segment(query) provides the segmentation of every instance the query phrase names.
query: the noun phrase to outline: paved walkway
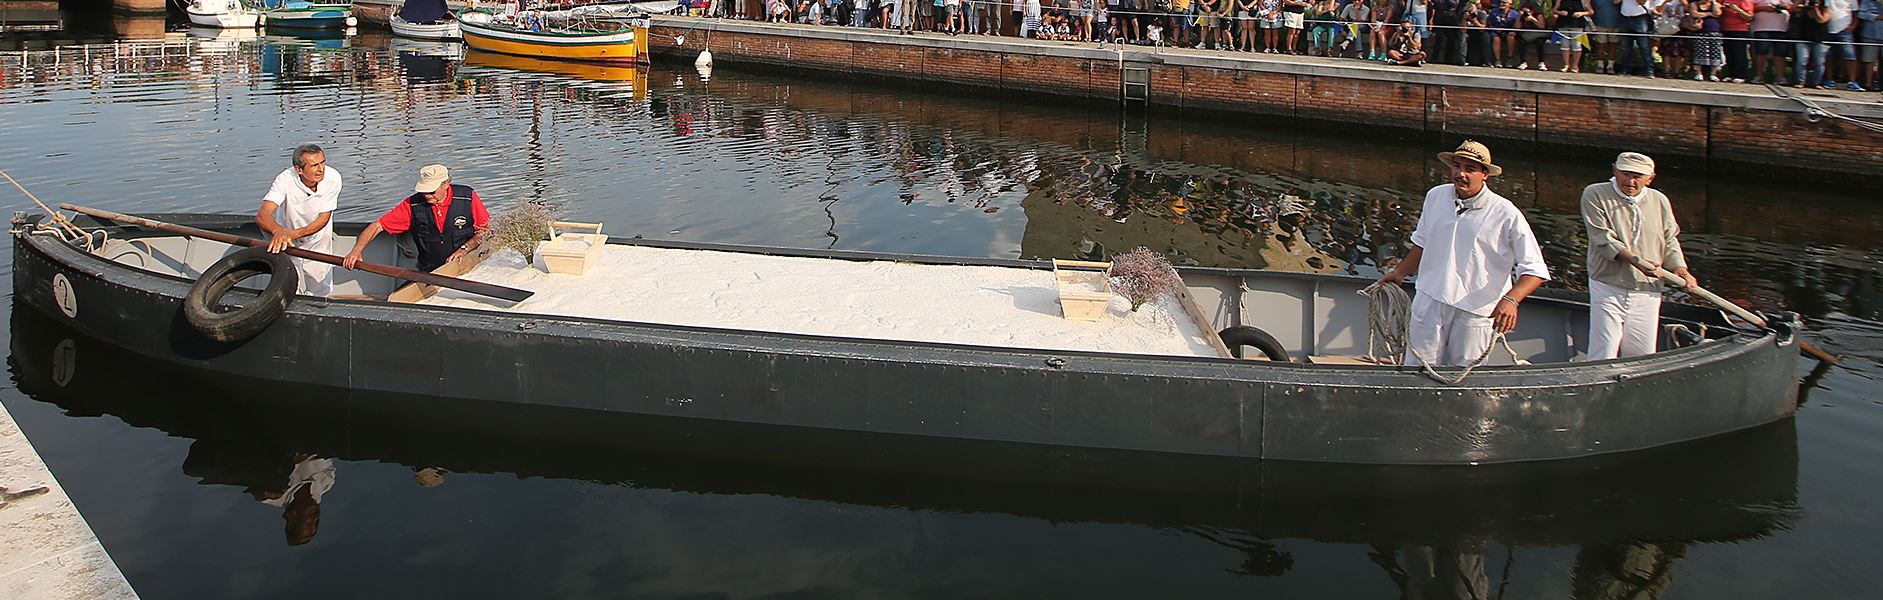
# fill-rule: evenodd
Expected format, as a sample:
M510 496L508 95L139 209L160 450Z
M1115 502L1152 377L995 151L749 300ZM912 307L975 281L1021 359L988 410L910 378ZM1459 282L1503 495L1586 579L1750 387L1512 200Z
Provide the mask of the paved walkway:
M0 597L9 600L67 599L133 599L138 597L4 406L0 404Z

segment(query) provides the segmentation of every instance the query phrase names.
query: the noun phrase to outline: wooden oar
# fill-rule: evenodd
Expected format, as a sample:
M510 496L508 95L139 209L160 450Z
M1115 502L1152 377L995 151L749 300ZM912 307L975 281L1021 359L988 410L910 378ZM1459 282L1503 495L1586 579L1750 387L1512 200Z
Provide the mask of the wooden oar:
M1761 328L1769 328L1766 320L1746 309L1698 286L1688 287L1684 279L1657 266L1649 264L1639 256L1634 256L1634 264L1643 269L1651 269L1655 276L1672 285L1717 305L1737 317ZM1806 355L1826 363L1835 364L1840 360L1801 338L1799 338L1800 351Z
M534 295L530 291L361 261L355 264L356 269L398 279L453 289L513 301L521 301ZM238 246L267 247L266 241L179 225L92 208L62 203L60 208L99 218L177 234L203 238ZM343 257L290 247L282 252L294 257L337 265L343 265Z

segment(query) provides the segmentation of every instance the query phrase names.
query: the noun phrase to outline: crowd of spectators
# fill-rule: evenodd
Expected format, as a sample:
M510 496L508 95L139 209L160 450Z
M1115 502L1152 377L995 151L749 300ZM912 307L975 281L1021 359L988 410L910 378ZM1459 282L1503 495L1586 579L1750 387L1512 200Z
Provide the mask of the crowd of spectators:
M1500 68L1536 69L1811 87L1879 90L1878 59L1883 46L1883 0L683 0L695 15L950 34L1006 35L1038 39L1183 47L1238 52L1346 57L1413 66L1427 62Z

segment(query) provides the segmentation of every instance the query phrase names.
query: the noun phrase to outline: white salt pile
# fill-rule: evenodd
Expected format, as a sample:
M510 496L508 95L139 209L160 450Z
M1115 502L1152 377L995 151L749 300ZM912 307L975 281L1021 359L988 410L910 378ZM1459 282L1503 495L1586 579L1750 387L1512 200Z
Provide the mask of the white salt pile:
M508 249L495 254L462 278L534 291L532 298L506 308L499 300L445 289L424 304L627 321L818 335L1008 347L1197 356L1217 356L1176 299L1163 296L1132 313L1123 297L1115 297L1106 315L1098 321L1075 321L1062 318L1052 271L998 267L917 265L884 261L868 262L609 245L585 275L550 274L526 263L522 256Z

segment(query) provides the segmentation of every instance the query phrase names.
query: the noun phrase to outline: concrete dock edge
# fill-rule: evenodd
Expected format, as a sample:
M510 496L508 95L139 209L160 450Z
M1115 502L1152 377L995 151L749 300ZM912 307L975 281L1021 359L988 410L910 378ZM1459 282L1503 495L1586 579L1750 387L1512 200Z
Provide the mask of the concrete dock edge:
M136 593L7 410L0 403L0 484L9 499L0 503L0 598L15 600L73 599L135 599Z

